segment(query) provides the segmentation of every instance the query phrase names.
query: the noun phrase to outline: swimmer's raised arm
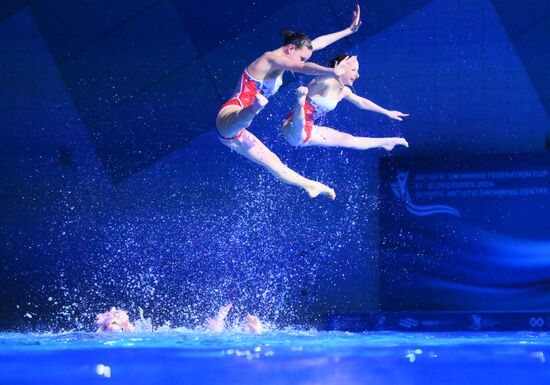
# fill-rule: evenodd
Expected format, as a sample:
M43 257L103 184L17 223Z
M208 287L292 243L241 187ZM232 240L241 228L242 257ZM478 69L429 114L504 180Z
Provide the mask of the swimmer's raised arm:
M351 88L345 87L343 93L344 91L344 98L361 109L376 112L387 116L392 119L402 121L402 117L410 116L406 114L393 110L388 110L382 107L367 99L354 94Z
M341 31L325 35L320 36L312 40L311 43L314 51L322 49L335 42L339 40L356 32L359 28L362 23L360 19L360 8L358 4L355 10L354 9L351 25L347 28Z
M353 62L357 60L355 56L346 58L337 64L334 68L324 67L314 63L302 61L295 61L285 56L272 53L267 53L265 57L273 69L288 70L309 75L319 75L332 76L337 78L341 76Z
M315 63L307 62L302 61L298 62L284 56L273 54L266 54L266 57L269 63L274 69L281 70L288 70L309 75L321 75L336 76L336 72L334 68L324 67Z

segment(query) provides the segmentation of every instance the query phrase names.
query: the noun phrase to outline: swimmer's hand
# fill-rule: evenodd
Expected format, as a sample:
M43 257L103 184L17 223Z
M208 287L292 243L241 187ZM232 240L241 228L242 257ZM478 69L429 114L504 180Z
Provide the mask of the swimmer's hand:
M360 7L358 3L355 10L354 10L352 18L352 22L349 28L352 33L357 32L362 23L360 19Z
M337 63L333 69L333 73L335 77L339 77L343 75L348 69L351 65L357 63L357 56L349 56Z
M337 63L333 69L333 75L340 83L343 87L343 83L341 81L340 77L347 71L350 66L357 63L357 57L355 56L349 56Z
M225 328L225 319L228 313L232 307L231 303L224 306L219 310L217 315L213 318L206 318L205 325L208 330L215 332L222 332Z
M402 117L406 117L410 115L409 114L405 114L395 110L393 111L389 111L385 114L390 118L396 120L401 121L403 120Z
M260 320L255 316L248 314L246 318L246 323L243 328L245 332L257 334L260 334L266 331L262 324Z

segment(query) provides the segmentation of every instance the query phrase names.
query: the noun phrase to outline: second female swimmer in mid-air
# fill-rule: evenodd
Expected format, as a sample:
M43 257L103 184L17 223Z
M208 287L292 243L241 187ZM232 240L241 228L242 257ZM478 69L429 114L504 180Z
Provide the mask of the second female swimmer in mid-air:
M340 101L344 99L349 101L361 109L372 111L385 115L392 119L400 121L408 115L398 111L385 109L366 99L355 94L350 88L359 77L359 61L353 61L338 80L325 76L317 76L305 87L298 87L297 92L297 100L293 111L284 122L282 129L284 137L293 146L314 146L341 147L362 150L374 148L383 148L390 151L397 145L409 146L404 138L396 137L376 138L355 136L331 128L316 125L314 121L330 111L334 110ZM333 67L337 66L342 62L349 59L350 55L342 54L332 60L329 65Z
M353 56L341 61L332 68L306 62L311 56L314 51L321 49L357 31L361 24L360 17L360 9L357 5L350 27L338 32L321 36L312 40L304 34L288 31L282 33L284 40L283 44L280 48L266 52L246 67L231 99L222 105L219 110L216 121L216 125L220 141L238 153L268 169L273 175L283 182L303 188L312 197L324 195L332 199L336 198L334 190L324 184L305 178L288 167L255 136L247 130L254 118L266 105L269 97L276 93L282 83L283 72L287 70L300 73L314 75L322 75L337 80L356 60Z

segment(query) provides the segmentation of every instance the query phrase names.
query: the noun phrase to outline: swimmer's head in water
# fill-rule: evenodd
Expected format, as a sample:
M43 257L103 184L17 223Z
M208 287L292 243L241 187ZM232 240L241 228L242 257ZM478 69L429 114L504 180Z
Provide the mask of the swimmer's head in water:
M296 61L300 61L304 62L308 60L311 56L313 51L313 47L310 38L306 35L301 33L288 30L283 30L281 34L284 40L282 46L285 47L285 53L290 56L290 58Z
M130 323L128 315L124 310L116 309L116 307L112 307L110 310L96 315L96 323L99 327L96 332L106 332L129 331L134 331L134 326Z
M350 64L349 68L347 70L340 78L340 79L344 85L353 86L353 84L359 77L359 65L358 61L354 59L354 62ZM340 62L345 59L351 55L345 54L341 54L333 58L329 63L329 67L333 68Z

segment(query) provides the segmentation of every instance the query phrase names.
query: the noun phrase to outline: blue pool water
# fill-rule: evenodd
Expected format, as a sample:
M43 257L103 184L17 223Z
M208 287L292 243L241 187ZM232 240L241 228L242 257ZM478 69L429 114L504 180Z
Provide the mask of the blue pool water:
M218 334L184 330L165 332L121 334L70 333L62 334L26 334L6 333L0 334L0 384L151 384L155 383L216 384L448 384L550 384L550 337L545 333L408 333L386 332L358 333L303 331L284 331L270 332L260 336L229 332Z

